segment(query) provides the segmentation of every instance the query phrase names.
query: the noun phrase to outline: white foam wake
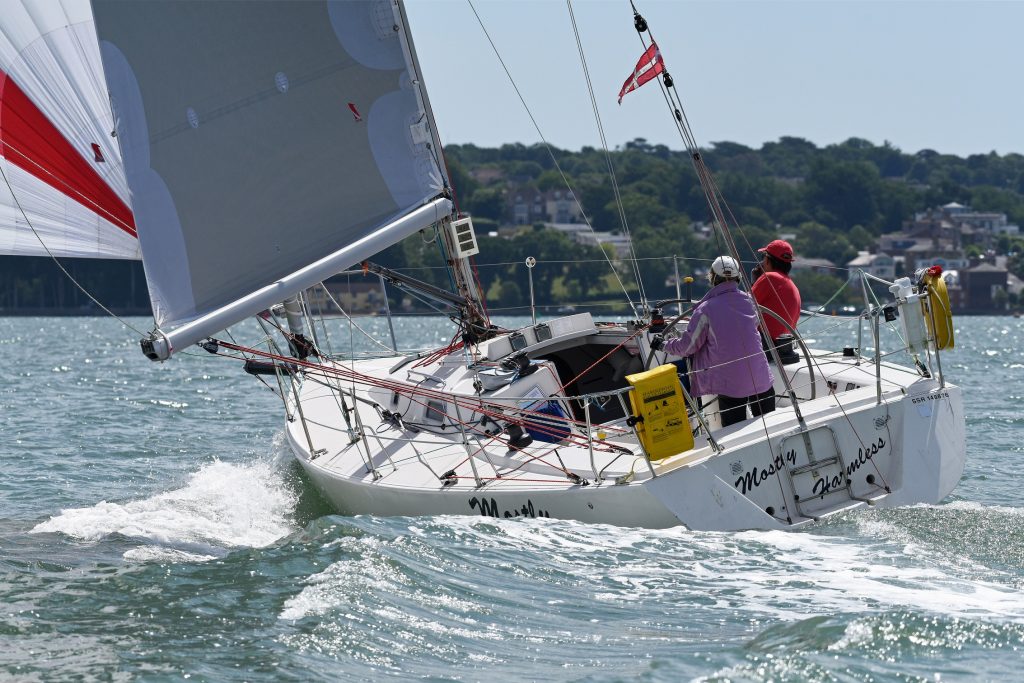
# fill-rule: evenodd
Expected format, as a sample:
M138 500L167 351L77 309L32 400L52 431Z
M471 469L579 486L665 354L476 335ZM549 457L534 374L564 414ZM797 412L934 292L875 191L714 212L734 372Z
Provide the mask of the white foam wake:
M928 541L903 540L897 530L879 528L885 522L871 522L877 534L833 536L801 532L698 533L678 528L663 530L626 529L552 520L503 520L466 517L449 517L413 522L408 530L428 545L451 544L455 549L470 547L513 558L542 580L548 567L578 579L578 585L590 587L589 600L619 604L628 602L710 600L719 606L788 621L823 612L873 613L880 609L914 609L953 617L1024 621L1024 599L1012 577L949 555L949 546ZM345 603L329 599L331 594L349 595L353 574L346 561L310 579L306 590L286 605L281 617L294 619ZM489 567L473 567L473 553L461 560L465 572ZM560 596L537 589L539 601Z
M233 547L263 547L294 531L292 516L296 502L296 494L288 488L279 470L270 461L239 464L216 461L202 467L182 488L124 504L101 502L91 507L66 510L33 528L33 533L58 532L78 539L96 541L115 534L148 540L166 548L164 553L157 548L138 549L125 554L126 559L146 560L159 559L195 559Z

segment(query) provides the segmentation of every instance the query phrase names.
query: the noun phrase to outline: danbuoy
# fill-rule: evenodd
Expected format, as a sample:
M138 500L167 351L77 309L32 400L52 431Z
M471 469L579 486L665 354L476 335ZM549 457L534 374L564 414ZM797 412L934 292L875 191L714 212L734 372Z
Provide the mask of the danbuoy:
M692 449L694 445L694 439L687 415L685 402L676 366L672 364L666 364L648 371L629 375L625 377L634 390L629 394L633 415L632 422L635 426L639 438L651 460L659 460Z

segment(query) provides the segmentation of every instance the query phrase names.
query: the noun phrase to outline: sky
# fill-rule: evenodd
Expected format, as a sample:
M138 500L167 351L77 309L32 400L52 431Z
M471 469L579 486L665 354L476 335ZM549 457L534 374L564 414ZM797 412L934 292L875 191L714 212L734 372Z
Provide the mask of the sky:
M935 0L635 0L662 52L699 145L728 140L756 148L785 136L803 137L821 147L858 137L879 145L887 141L907 154L927 149L955 155L1024 153L1024 39L1024 0L942 2ZM518 99L473 12L474 6L548 143L567 150L602 146L565 0L471 0L406 0L406 10L443 144L472 143L485 148L512 142L533 143L541 139ZM616 103L618 91L643 51L628 0L573 0L572 6L608 144L613 148L638 137L679 150L684 148L658 86L652 82Z

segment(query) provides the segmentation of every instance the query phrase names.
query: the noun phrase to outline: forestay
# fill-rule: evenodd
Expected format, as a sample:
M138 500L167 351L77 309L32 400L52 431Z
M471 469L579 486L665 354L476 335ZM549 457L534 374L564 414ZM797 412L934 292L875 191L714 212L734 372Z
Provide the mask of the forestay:
M113 127L92 14L87 0L43 1L4 1L0 10L0 169L0 253L10 255L73 257L140 258L141 254L128 199L128 189L116 141L111 135Z
M400 5L386 0L351 2L126 2L93 0L101 51L138 225L155 318L160 328L195 321L168 334L171 350L207 336L377 252L449 213L450 202L436 199L447 185L437 157L439 151Z

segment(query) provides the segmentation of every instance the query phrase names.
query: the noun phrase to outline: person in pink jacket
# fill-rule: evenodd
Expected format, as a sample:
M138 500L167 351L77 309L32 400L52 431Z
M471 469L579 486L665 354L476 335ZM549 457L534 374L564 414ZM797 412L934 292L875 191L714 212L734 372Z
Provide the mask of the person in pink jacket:
M762 347L754 303L749 295L738 288L740 265L730 256L719 256L712 264L708 275L712 288L694 308L686 330L680 337L666 340L659 335L652 338L651 348L662 348L671 355L689 357L691 394L697 396L717 394L722 426L729 426L745 419L748 404L755 417L775 410L773 378Z

